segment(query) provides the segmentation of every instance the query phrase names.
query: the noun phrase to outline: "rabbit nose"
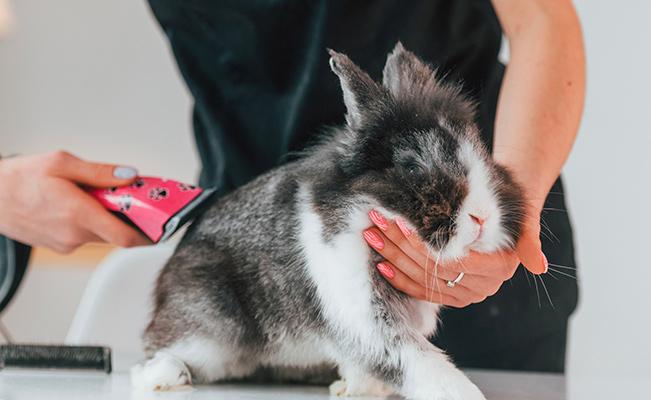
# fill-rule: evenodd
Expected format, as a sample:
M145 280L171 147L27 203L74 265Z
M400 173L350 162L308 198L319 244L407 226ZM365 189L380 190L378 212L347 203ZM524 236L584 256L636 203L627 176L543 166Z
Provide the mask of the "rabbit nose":
M473 214L469 214L470 218L477 224L481 227L482 227L486 220L486 218L484 218L477 216Z

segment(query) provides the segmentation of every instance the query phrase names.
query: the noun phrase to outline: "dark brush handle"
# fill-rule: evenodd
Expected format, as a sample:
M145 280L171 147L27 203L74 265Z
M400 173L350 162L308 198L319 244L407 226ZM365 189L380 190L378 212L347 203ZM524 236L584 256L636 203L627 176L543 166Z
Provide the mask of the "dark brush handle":
M6 367L29 368L81 369L96 370L104 371L109 374L112 368L111 363L111 351L109 347L89 346L38 345L0 345L0 369Z

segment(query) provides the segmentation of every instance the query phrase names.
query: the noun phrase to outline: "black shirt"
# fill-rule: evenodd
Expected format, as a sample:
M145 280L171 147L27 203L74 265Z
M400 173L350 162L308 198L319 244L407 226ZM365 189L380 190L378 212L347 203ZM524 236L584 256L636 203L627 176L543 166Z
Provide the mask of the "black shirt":
M344 53L374 78L379 79L387 55L398 41L452 79L462 82L466 93L479 102L478 120L485 143L491 148L496 105L504 68L497 59L503 32L490 2L486 0L367 1L322 0L150 0L151 7L169 41L180 70L194 98L193 124L198 148L203 165L200 183L206 186L216 186L224 193L244 184L260 174L291 159L293 151L301 150L317 137L323 126L343 123L345 111L338 82L329 69L327 47ZM548 276L545 281L555 308L551 308L539 280L534 281L541 300L539 305L532 277L527 277L522 269L496 296L482 303L459 310L446 310L436 343L448 351L461 366L558 371L563 370L567 318L576 305L576 283L568 278L553 280ZM558 241L544 239L544 250L551 262L574 266L571 231L566 212L557 212L544 218ZM551 208L564 210L562 190L559 180L548 200Z

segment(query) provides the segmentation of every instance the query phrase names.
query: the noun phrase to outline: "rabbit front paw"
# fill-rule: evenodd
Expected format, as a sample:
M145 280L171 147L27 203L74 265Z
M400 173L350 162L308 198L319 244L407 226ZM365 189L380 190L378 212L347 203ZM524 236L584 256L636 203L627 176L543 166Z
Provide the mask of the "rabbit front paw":
M192 384L191 375L185 363L177 358L165 352L158 352L153 358L149 360L143 365L138 364L131 368L131 378L132 386L137 389L149 391L167 391L187 388Z
M395 393L394 390L381 382L374 379L370 379L360 384L352 385L345 379L341 379L334 382L329 386L329 391L331 396L346 397L388 397Z
M408 399L417 400L486 400L485 396L481 392L474 383L472 383L460 370L453 370L443 376L437 376L436 379L431 379L429 383L410 388L405 395Z

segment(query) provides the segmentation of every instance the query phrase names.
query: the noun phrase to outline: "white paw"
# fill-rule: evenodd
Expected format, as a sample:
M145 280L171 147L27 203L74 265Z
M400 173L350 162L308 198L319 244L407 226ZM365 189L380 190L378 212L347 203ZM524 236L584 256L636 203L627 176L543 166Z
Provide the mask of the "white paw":
M470 381L462 372L457 370L454 375L447 375L440 380L438 385L436 385L427 392L420 391L419 395L414 398L425 400L486 400L485 397L475 384Z
M404 396L411 400L486 400L484 396L474 383L473 383L458 369L451 367L444 371L440 371L419 376L417 380L411 380L405 383L401 391Z
M487 400L483 394L475 384L461 372L459 372L460 378L454 380L450 383L450 387L448 389L448 397L441 397L441 400Z
M149 360L143 365L138 364L131 368L131 381L134 388L151 391L167 391L187 387L192 384L190 373L187 367L182 361L168 353L162 352L158 352L153 358Z
M333 382L329 387L330 396L347 397L387 397L393 395L395 391L383 383L374 379L370 379L355 385L350 385L347 380L343 379Z
M346 382L343 380L338 380L334 382L329 386L329 391L330 395L335 396L345 396L347 387Z

